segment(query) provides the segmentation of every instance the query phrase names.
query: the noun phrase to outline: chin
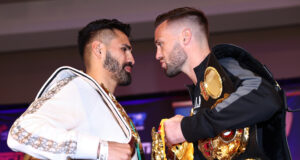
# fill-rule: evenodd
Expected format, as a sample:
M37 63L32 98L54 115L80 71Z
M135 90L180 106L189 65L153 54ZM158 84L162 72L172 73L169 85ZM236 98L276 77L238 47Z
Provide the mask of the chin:
M166 76L172 78L170 77L174 77L181 73L181 71L179 71L173 72L175 71L172 72L165 70L165 74Z
M117 84L120 86L127 86L131 84L131 81L126 81L128 82L121 82Z
M116 76L117 83L118 82L117 84L120 86L126 86L131 84L131 74L129 72L125 71L121 72L118 76Z
M121 86L127 86L131 84L131 75L128 73L127 72L126 78L120 79L118 85Z

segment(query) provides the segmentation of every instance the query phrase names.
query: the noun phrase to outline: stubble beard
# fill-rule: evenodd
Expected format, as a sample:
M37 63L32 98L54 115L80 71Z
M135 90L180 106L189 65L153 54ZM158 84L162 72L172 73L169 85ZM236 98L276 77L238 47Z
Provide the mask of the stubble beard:
M113 79L118 82L116 83L121 86L126 86L130 84L131 82L131 74L126 71L125 71L124 67L128 65L132 67L132 65L130 64L124 64L121 66L119 62L114 58L112 57L110 52L108 50L106 53L106 57L104 61L103 67L109 71L109 72L113 73L112 78Z
M177 43L176 43L170 53L169 59L169 63L166 63L166 65L165 74L169 77L173 77L177 75L182 72L181 70L183 65L185 62L187 58L187 56L185 52L181 46Z

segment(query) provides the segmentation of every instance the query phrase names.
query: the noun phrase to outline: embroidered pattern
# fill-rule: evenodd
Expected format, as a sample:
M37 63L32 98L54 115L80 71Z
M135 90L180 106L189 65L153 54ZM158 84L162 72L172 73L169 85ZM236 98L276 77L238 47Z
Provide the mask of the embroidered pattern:
M37 111L45 102L51 98L57 93L67 84L76 77L74 76L70 77L68 77L58 82L57 81L57 85L46 93L32 103L26 111L26 112L22 114L22 117L28 114L31 114Z
M67 84L77 76L73 76L64 79L58 82L56 86L43 95L32 103L29 107L22 115L14 124L11 128L10 131L10 135L17 141L22 144L31 146L36 149L53 153L58 154L58 153L75 154L77 147L77 142L72 140L59 143L56 142L52 140L34 135L26 130L19 125L21 118L29 114L35 113L46 101L50 99L57 93Z
M139 134L138 134L134 125L132 121L122 106L109 91L102 83L100 84L103 89L109 97L112 100L119 112L130 127L130 129L132 133L132 135L135 141L138 154L139 159L141 159L141 156L144 155L141 140Z
M73 141L68 141L60 143L54 142L56 141L51 140L41 137L35 136L28 132L23 128L20 127L20 125L16 125L18 126L13 126L11 133L12 137L17 141L22 144L31 146L36 149L43 151L45 151L57 154L59 153L74 154L76 154L75 153L77 146L77 142Z

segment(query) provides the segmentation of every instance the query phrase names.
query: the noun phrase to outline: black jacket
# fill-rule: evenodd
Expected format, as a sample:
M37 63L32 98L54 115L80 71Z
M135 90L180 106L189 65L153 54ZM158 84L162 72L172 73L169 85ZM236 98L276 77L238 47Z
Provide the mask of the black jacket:
M212 50L212 54L216 57L231 80L236 89L231 95L231 96L218 105L213 109L205 107L200 107L195 109L195 115L183 118L181 125L183 134L186 140L197 145L197 140L204 139L217 136L221 132L227 129L236 129L256 125L257 133L254 138L258 143L260 153L264 153L270 159L290 159L290 155L286 139L285 130L285 97L282 91L268 70L259 62L243 49L232 45L223 44L215 46ZM190 94L193 101L194 106L201 101L203 101L203 97L200 94L199 84L203 77L204 71L206 67L207 57L199 66L194 69L197 76L198 84L189 87ZM195 159L203 159L203 157L195 146Z

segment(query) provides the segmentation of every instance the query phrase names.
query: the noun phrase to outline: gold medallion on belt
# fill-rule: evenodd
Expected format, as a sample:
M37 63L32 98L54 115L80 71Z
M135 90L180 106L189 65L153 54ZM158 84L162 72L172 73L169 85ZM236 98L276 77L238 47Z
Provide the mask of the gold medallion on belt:
M220 75L217 70L213 67L210 66L206 68L204 75L204 82L201 81L200 84L200 89L202 97L207 101L209 98L210 97L214 99L216 99L220 97L222 93L223 89L221 76Z
M247 128L232 130L226 130L222 132L217 136L213 138L209 138L202 140L198 140L198 148L206 159L211 160L217 159L222 160L232 159L233 157L242 153L246 150L246 146L248 142L249 136L249 127L245 127ZM204 82L200 82L200 88L201 94L204 100L208 101L209 98L216 99L215 103L210 107L211 109L215 108L217 104L221 103L224 100L229 97L230 93L224 93L222 98L221 96L223 91L222 79L218 71L213 67L210 66L206 68L204 75Z

